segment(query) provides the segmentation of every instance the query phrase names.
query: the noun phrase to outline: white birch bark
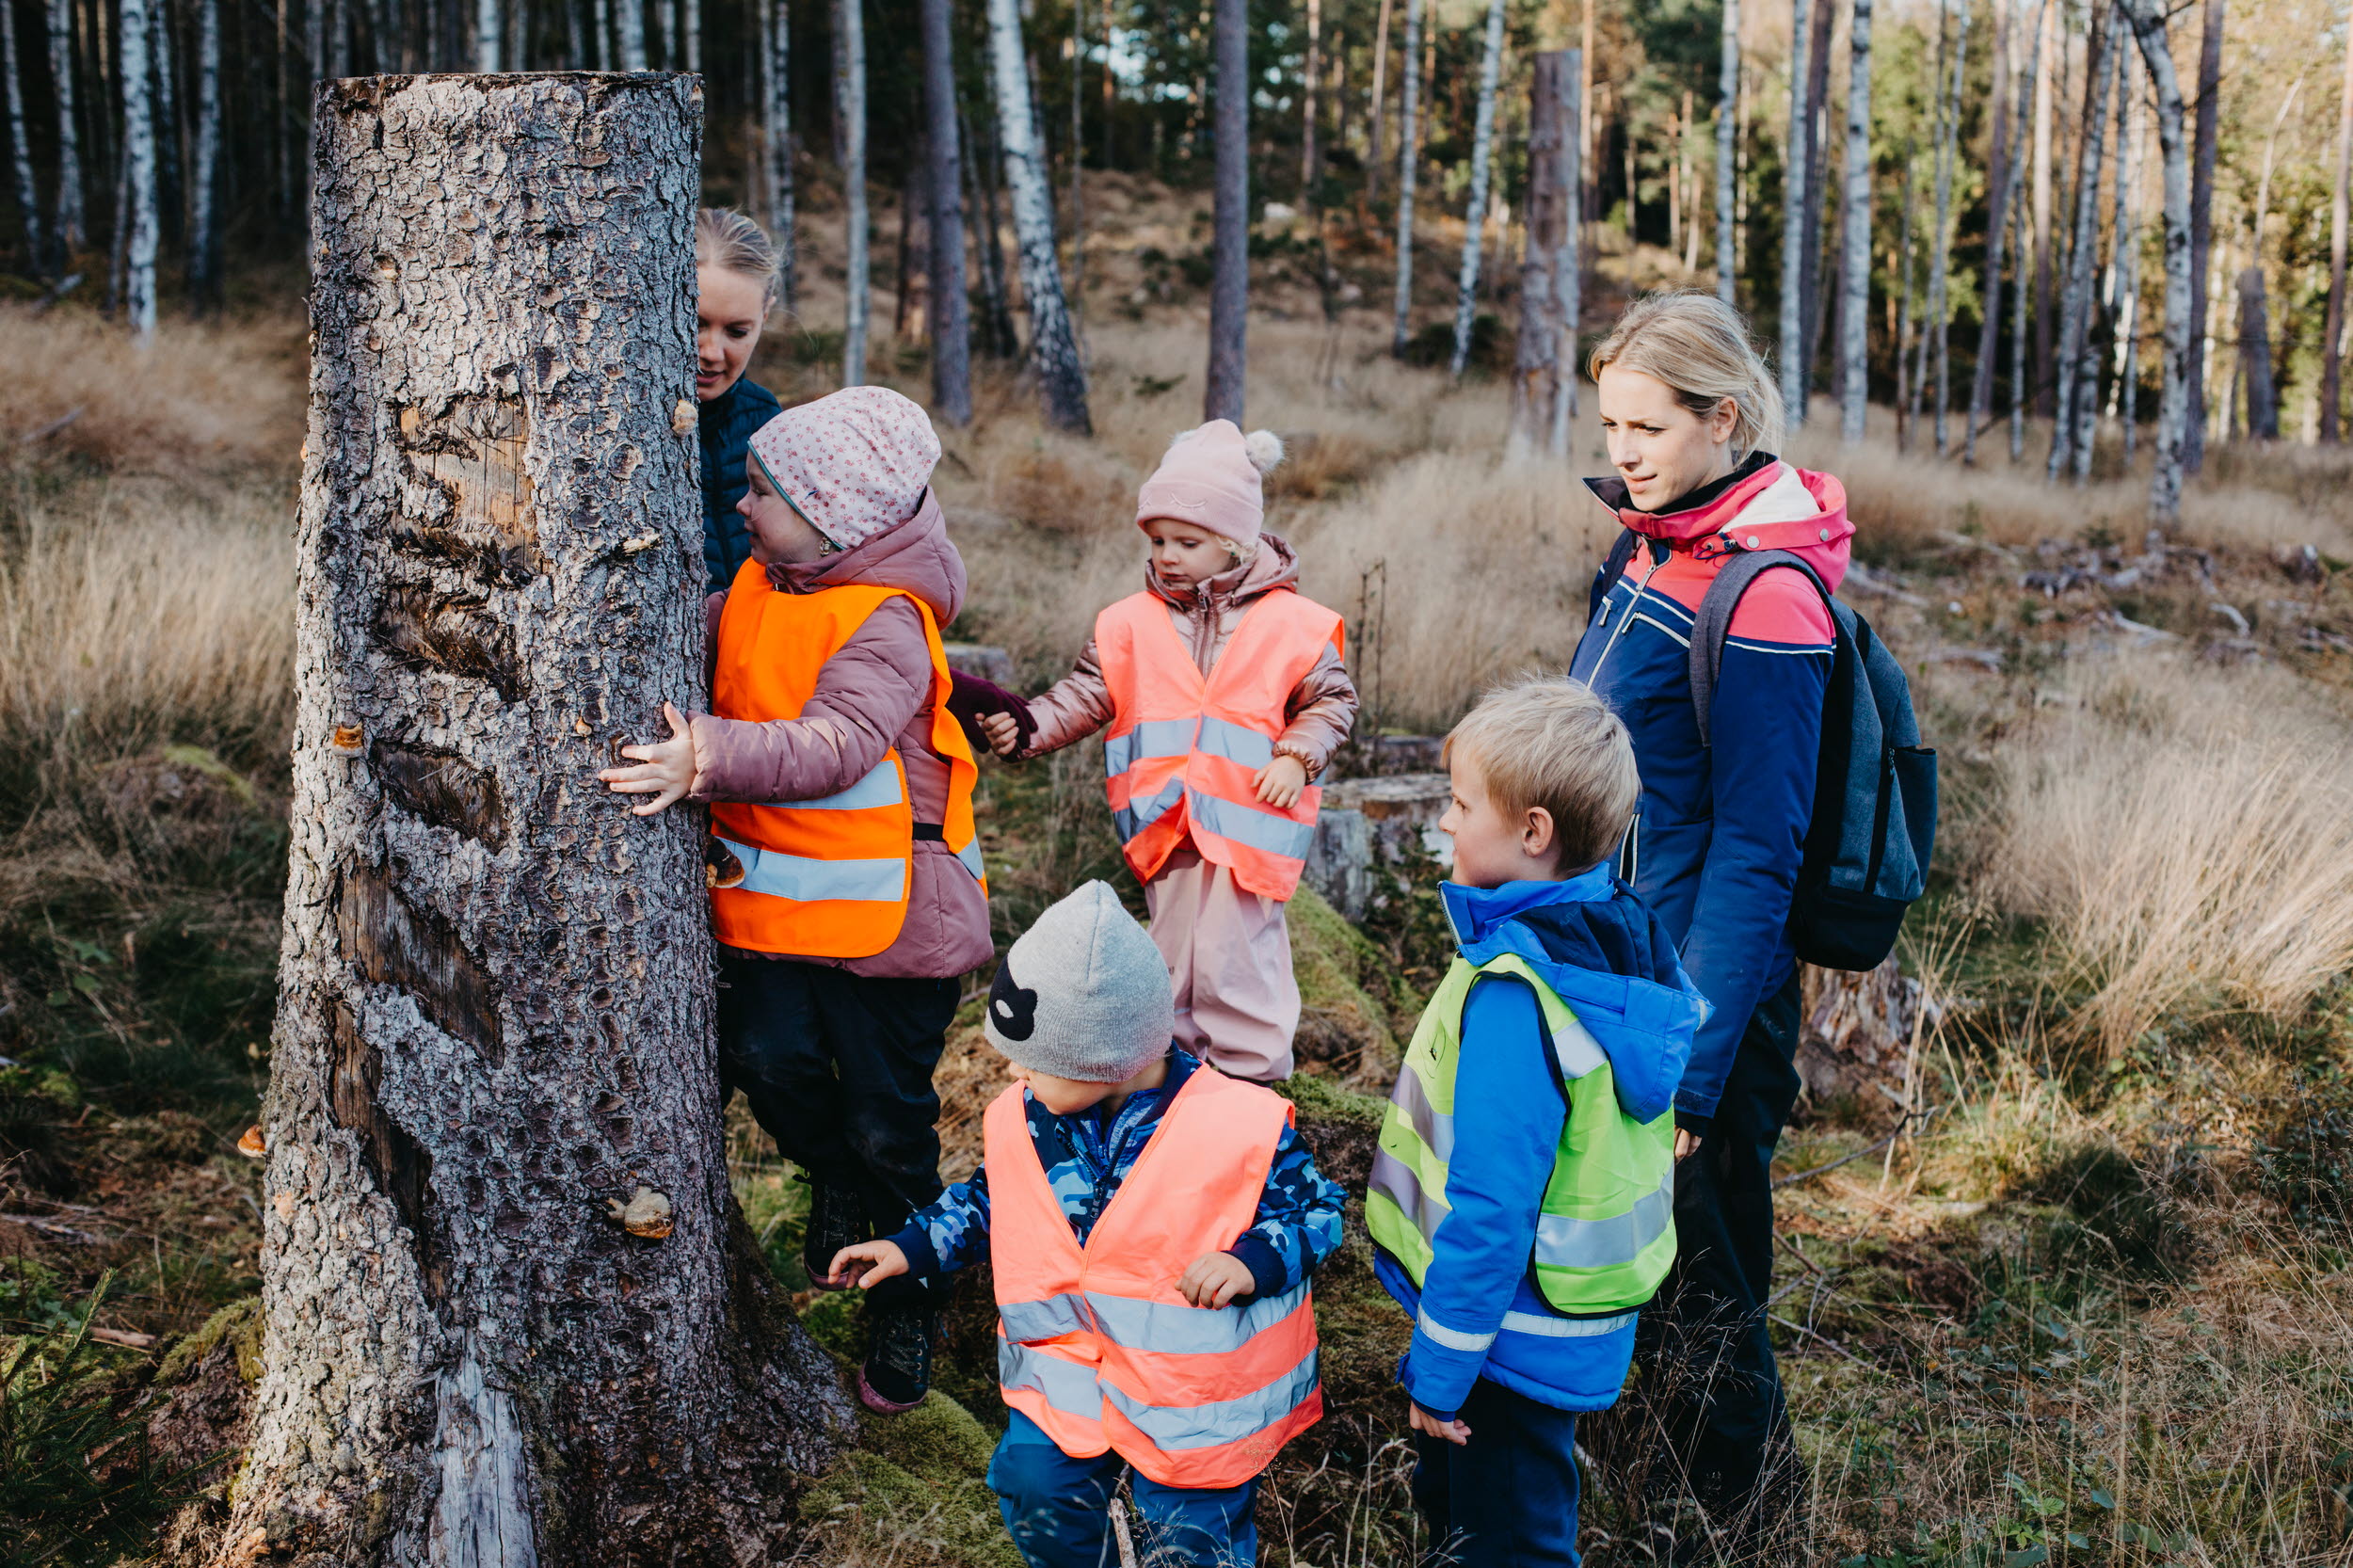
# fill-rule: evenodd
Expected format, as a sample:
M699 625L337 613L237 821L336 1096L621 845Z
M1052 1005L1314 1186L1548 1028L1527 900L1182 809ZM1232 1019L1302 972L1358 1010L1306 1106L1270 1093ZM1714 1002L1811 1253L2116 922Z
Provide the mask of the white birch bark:
M70 256L85 241L85 209L76 118L71 0L49 0L47 10L50 64L57 118L57 193L54 215L60 269L68 266Z
M2025 424L2029 395L2030 254L2039 246L2038 232L2029 232L2034 215L2028 204L2029 180L2012 178L2011 227L2015 255L2015 283L2012 291L2011 393L2009 422L2009 456L2013 465L2022 460L2025 448ZM2036 24L2029 40L2025 72L2020 88L2014 121L2019 158L2025 157L2029 114L2041 117L2046 90L2041 77L2041 60L2051 0L2038 0ZM2048 155L2038 136L2034 152L2035 181L2041 180Z
M485 73L499 73L503 69L503 18L498 0L474 0L474 50L475 71Z
M1485 216L1487 212L1497 96L1504 38L1505 0L1489 0L1474 133L1471 183L1465 219L1465 238L1460 271L1450 374L1459 379L1465 368L1470 348Z
M2184 124L2184 104L2167 37L2167 16L2162 0L2121 0L2155 91L2160 149L2163 157L2165 292L2163 336L2163 388L2158 423L2153 441L2149 516L2153 524L2169 528L2178 521L2189 400L2191 281L2190 168Z
M158 243L158 193L150 45L152 31L147 0L121 0L119 49L123 120L121 142L127 212L117 216L118 225L128 225L124 255L124 297L128 321L134 335L142 345L152 342L156 321L156 261Z
M1406 0L1399 139L1399 194L1397 211L1396 270L1393 308L1393 353L1401 358L1408 348L1412 294L1414 210L1417 192L1418 125L1418 69L1423 0Z
M219 0L198 0L197 125L191 172L191 216L188 245L191 291L201 304L216 304L219 293L220 238L219 192L223 139Z
M990 60L999 114L998 137L1013 215L1023 292L1031 324L1031 360L1048 421L1062 429L1090 431L1084 372L1078 355L1055 252L1052 199L1036 129L1017 0L988 0Z
M1793 431L1805 424L1808 380L1804 348L1805 302L1803 296L1807 153L1810 117L1808 59L1810 0L1792 0L1792 31L1789 88L1790 105L1785 156L1782 262L1778 351L1780 386L1788 427Z
M2117 183L2112 259L2115 333L2114 379L2106 410L2111 418L2121 417L2123 461L2129 469L2137 443L2137 407L2138 274L2137 186L2140 177L2138 152L2142 136L2137 73L2126 68L2121 96Z
M1716 109L1717 156L1716 178L1716 285L1719 297L1726 304L1736 304L1737 274L1737 152L1740 63L1737 0L1723 0L1720 36L1719 98Z
M780 260L780 303L787 313L794 310L797 294L797 255L796 203L790 91L790 11L785 0L760 0L766 57L764 78L763 119L768 210L773 236Z
M843 134L841 164L844 195L846 271L842 384L846 387L862 385L866 378L870 302L870 227L868 204L866 72L862 0L835 0L833 10L835 33L835 104Z
M14 185L23 217L32 266L37 271L44 265L47 251L30 148L20 66L14 11L0 12L0 72L5 72L5 93Z
M1840 235L1842 246L1840 328L1842 440L1851 444L1865 438L1867 408L1867 347L1871 237L1871 174L1870 139L1872 0L1852 0L1847 145Z

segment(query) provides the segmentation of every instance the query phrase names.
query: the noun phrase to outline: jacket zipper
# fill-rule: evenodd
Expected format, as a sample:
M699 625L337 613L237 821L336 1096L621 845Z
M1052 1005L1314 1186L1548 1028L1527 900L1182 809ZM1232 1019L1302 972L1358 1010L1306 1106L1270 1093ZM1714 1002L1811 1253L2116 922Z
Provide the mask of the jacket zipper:
M1664 563L1654 555L1649 568L1636 586L1625 611L1620 617L1618 624L1612 631L1594 664L1585 679L1585 684L1591 689L1594 688L1608 658L1624 635L1648 583Z

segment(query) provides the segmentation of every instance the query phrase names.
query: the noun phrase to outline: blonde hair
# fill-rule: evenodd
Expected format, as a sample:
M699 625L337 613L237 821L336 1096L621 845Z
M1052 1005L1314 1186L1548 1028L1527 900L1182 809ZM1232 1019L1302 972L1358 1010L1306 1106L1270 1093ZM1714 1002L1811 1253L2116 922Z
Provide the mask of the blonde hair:
M1491 800L1510 818L1541 807L1551 816L1561 871L1577 872L1609 857L1629 825L1640 797L1639 774L1628 731L1609 706L1587 687L1565 677L1530 675L1487 692L1446 739L1441 762L1450 767L1458 747L1477 762Z
M1651 376L1673 391L1681 406L1705 419L1727 398L1734 402L1737 416L1730 445L1736 463L1759 451L1777 451L1783 439L1785 411L1779 390L1752 340L1748 325L1738 312L1713 294L1694 289L1651 293L1629 307L1590 359L1589 373L1596 382L1602 371L1612 365Z
M774 306L781 287L777 254L769 235L755 220L741 212L724 208L701 208L697 213L695 227L695 256L696 267L712 266L760 281L764 306Z

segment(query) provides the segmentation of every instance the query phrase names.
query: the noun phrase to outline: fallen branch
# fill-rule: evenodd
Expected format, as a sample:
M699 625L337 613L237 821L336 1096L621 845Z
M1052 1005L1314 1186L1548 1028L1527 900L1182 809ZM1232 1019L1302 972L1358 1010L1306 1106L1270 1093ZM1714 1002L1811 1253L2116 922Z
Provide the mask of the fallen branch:
M1926 1121L1942 1112L1945 1107L1936 1107L1921 1112L1907 1112L1900 1117L1897 1126L1888 1135L1865 1147L1828 1162L1773 1179L1771 1186L1775 1190L1824 1174L1886 1147L1901 1136L1912 1123Z
M1816 1340L1846 1358L1866 1368L1872 1365L1842 1345L1815 1330L1776 1314L1768 1312L1767 1317L1772 1321L1798 1334Z
M86 406L78 406L67 413L29 432L20 439L20 444L31 445L68 427L81 417L86 410Z

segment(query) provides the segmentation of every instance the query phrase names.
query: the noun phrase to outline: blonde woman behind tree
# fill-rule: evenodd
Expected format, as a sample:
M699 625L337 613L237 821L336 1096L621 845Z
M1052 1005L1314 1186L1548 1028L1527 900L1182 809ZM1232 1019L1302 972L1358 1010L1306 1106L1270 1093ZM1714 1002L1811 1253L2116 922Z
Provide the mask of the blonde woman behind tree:
M730 209L700 209L694 228L697 274L696 393L699 403L700 475L704 505L704 552L709 592L725 593L751 552L745 520L735 510L747 487L746 461L751 435L781 410L777 398L744 375L780 288L777 257L768 235L753 219Z

